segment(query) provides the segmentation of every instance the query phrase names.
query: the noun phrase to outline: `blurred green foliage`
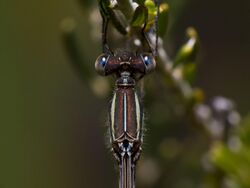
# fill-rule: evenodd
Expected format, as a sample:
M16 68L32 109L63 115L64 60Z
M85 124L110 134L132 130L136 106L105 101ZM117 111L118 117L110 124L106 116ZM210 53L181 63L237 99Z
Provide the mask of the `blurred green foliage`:
M237 132L232 139L229 146L222 142L215 143L211 151L211 159L216 166L224 172L228 179L227 178L228 187L232 187L246 188L250 187L250 179L249 181L250 173L250 120L249 116L241 121L240 127L238 127Z

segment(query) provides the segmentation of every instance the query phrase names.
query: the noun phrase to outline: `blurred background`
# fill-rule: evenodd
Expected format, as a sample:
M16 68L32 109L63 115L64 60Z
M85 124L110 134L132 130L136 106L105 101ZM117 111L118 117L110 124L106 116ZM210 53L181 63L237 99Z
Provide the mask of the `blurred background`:
M83 1L50 0L36 1L26 0L22 1L12 0L8 1L0 0L0 43L1 87L0 150L0 188L44 188L117 187L117 170L112 155L107 146L106 129L106 117L108 104L111 94L105 98L97 97L93 93L92 80L84 80L71 65L69 56L63 42L63 31L65 18L72 24L68 29L75 26L77 35L86 66L90 67L90 75L95 75L94 68L95 59L101 52L101 43L100 39L101 25L97 24L100 19L96 1ZM169 0L170 12L170 24L164 41L170 57L174 56L177 50L185 40L185 29L190 26L195 27L200 36L201 48L199 56L199 62L195 85L203 89L205 93L207 102L214 96L222 95L233 100L242 116L249 114L250 99L250 65L249 61L250 39L250 0L233 1L199 0ZM146 93L146 128L144 150L141 162L138 165L138 187L159 187L188 188L201 187L204 181L204 173L201 166L201 159L208 146L202 135L190 128L185 118L181 119L174 112L169 91L161 91L155 86Z

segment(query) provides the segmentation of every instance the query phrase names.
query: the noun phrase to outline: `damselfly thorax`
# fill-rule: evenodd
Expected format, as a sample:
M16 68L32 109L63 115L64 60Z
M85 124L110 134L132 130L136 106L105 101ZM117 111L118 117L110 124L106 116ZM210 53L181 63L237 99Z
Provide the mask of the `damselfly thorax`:
M117 161L120 166L120 188L133 188L134 184L135 165L140 156L142 141L143 119L143 111L142 105L136 91L136 82L146 74L152 71L155 67L155 61L153 56L149 53L135 54L126 51L122 51L116 54L103 54L97 58L95 66L98 73L104 76L112 74L116 75L116 86L110 106L109 115L109 120L112 150Z

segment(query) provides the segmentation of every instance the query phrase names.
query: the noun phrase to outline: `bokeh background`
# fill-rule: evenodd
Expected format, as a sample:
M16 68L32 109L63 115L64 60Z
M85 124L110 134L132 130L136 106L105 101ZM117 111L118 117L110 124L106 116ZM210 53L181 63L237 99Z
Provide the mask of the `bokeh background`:
M100 38L101 25L95 24L100 18L96 1L82 1L50 0L36 1L26 0L22 1L12 0L6 1L0 0L0 48L1 82L0 155L0 188L44 188L117 187L117 176L115 164L109 150L106 146L106 114L109 97L104 99L96 97L91 89L91 82L83 79L72 66L63 42L62 20L69 18L75 20L77 34L86 65L94 69L94 61L101 51ZM250 44L250 0L233 1L199 0L169 0L170 10L170 24L165 39L165 46L172 58L185 39L185 29L190 26L195 27L200 36L201 46L198 70L195 85L204 89L207 101L214 96L220 95L233 99L239 111L243 116L249 113L250 99L250 64L249 60ZM145 150L138 171L138 187L200 187L204 173L200 166L201 154L207 146L201 135L189 128L185 120L175 120L176 116L168 105L172 98L163 99L169 93L152 90L153 96L158 98L150 97L146 103L146 121L147 131L145 137ZM166 151L164 157L159 157L162 146Z

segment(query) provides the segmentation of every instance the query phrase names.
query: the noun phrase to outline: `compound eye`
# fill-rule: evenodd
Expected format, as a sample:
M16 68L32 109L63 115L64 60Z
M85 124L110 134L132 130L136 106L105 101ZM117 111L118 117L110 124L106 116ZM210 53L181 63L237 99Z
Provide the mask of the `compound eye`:
M156 63L154 57L150 54L143 54L142 57L142 59L145 65L146 69L146 73L148 73L154 70L156 65Z
M105 68L109 58L109 55L103 54L101 55L97 58L97 59L95 63L95 68L97 72L101 75L106 75L106 71Z

